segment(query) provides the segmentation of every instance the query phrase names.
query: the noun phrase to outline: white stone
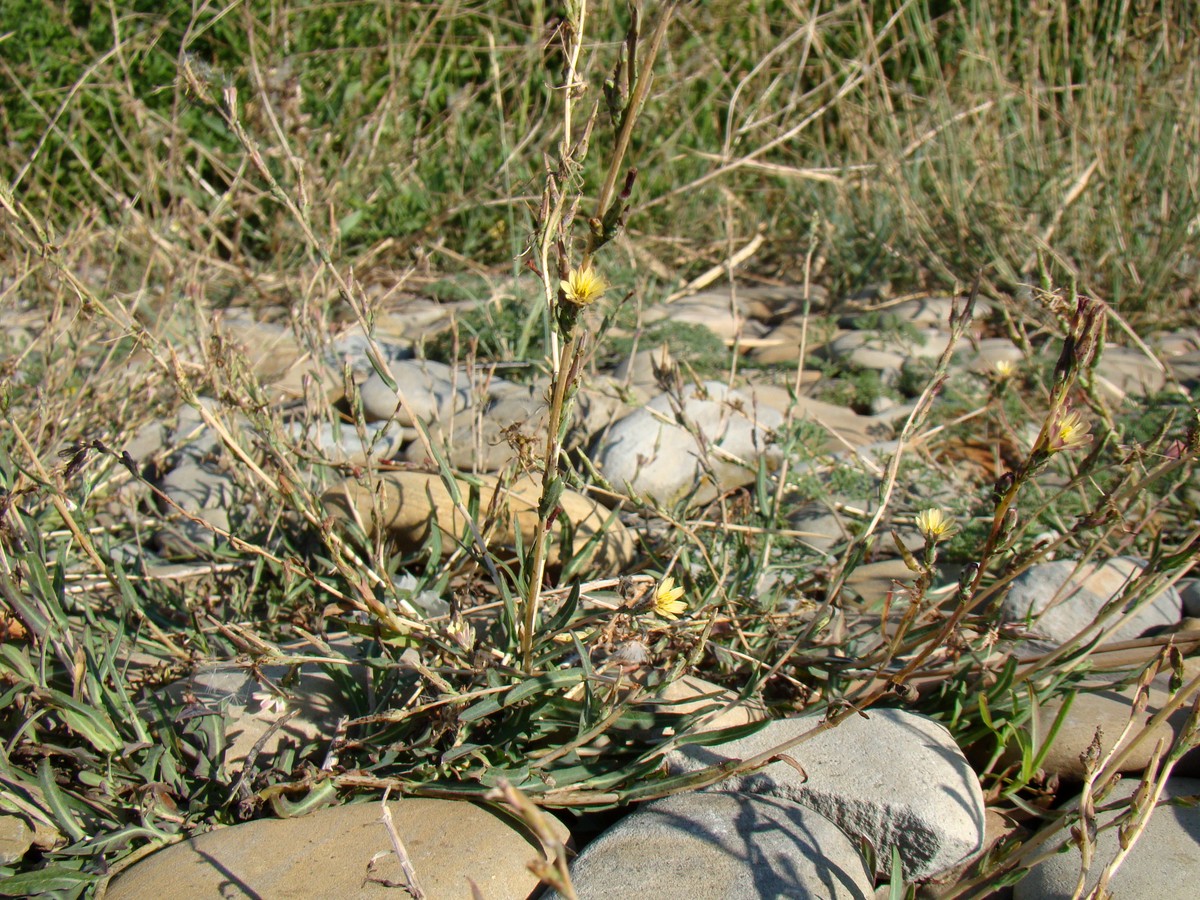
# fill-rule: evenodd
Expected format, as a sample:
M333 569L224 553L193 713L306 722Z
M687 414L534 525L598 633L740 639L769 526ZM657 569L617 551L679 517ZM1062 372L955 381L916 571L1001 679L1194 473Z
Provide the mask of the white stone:
M782 416L772 408L755 408L751 397L712 381L703 384L703 393L689 386L684 395L683 417L690 427L679 424L669 396L664 394L615 423L599 443L594 457L597 467L614 488L646 496L669 507L690 494L693 503L707 502L720 492L753 481L758 458L771 452L768 443L770 429L782 423ZM717 481L713 483L702 460L707 460Z
M1091 638L1097 629L1094 623L1102 607L1121 594L1127 584L1140 574L1143 565L1130 557L1119 557L1105 562L1090 562L1080 566L1077 562L1066 560L1043 563L1030 568L1014 579L1001 605L1001 615L1006 621L1021 622L1032 616L1032 630L1056 642L1063 642L1086 630ZM1136 639L1149 628L1177 625L1182 615L1182 602L1178 591L1172 586L1160 592L1139 608L1107 638L1106 643ZM1109 627L1118 620L1115 614L1103 627Z
M892 845L898 847L907 879L931 878L982 851L985 822L984 800L978 779L946 729L931 719L899 709L870 709L865 718L854 714L788 752L801 769L780 760L752 773L729 778L708 790L765 794L794 801L816 810L853 836L865 839L873 846L882 875L889 871ZM685 746L667 755L672 773L692 772L733 759L747 759L808 731L819 723L813 717L778 720L749 737L713 747Z

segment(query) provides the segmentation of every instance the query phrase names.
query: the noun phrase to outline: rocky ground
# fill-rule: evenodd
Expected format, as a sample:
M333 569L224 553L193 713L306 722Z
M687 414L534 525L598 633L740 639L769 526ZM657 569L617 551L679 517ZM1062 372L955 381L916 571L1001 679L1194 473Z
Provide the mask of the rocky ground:
M572 847L571 874L580 897L861 897L884 896L895 859L923 896L943 896L971 878L980 859L1037 828L983 787L977 759L939 721L909 709L880 707L849 715L750 773L615 812L552 815L553 840L495 807L433 797L390 800L392 826L412 868L403 871L378 800L321 808L301 817L249 821L184 840L126 866L107 885L107 896L393 896L421 889L427 897L527 898L541 889L526 864L564 842ZM575 404L567 444L594 464L596 477L565 492L559 503L573 529L557 536L551 562L591 585L640 570L647 545L672 526L650 510L708 510L763 480L786 497L788 535L807 564L828 565L875 514L890 459L902 449L911 461L868 556L849 572L835 629L850 636L898 622L915 572L886 534L890 528L913 554L926 543L913 517L931 506L969 514L965 499L1004 473L1007 454L1029 447L1040 422L970 441L941 442L937 414L902 446L898 439L949 339L950 298L817 300L811 316L798 289L746 287L692 295L654 309L661 321L702 327L741 371L706 374L689 346L669 338L599 362ZM284 325L229 310L215 333L244 352L327 512L364 541L385 537L403 552L429 551L432 536L447 565L463 557L464 518L436 459L454 471L460 494L509 509L482 537L501 560L533 539L540 491L536 464L544 442L547 381L483 362L453 365L417 356L475 305L412 300L379 317L372 342L349 326L314 353ZM111 502L116 517L149 502L164 512L160 528L113 552L149 578L175 578L212 567L211 552L227 546L252 487L222 437L195 407L185 404L120 447L150 482L131 482ZM223 715L227 780L254 769L328 766L348 727L341 682L315 660L296 667L211 658L163 689L197 715L216 709ZM1053 727L1058 734L1037 764L1057 803L1068 804L1087 771L1081 761L1101 726L1099 753L1107 759L1132 740L1131 716L1147 719L1170 703L1170 672L1156 675L1136 710L1130 675L1162 647L1138 640L1173 633L1187 658L1200 646L1200 585L1185 579L1161 586L1095 648L1112 656L1072 702L1038 705L1021 729L1038 741ZM1147 564L1126 554L1080 561L1065 549L1015 576L999 598L996 637L983 661L1036 660L1068 642L1097 635L1096 617ZM944 388L970 417L1029 390L1058 353L1050 332L1022 325L1015 343L999 312L980 302L968 335L953 351ZM769 720L759 731L726 744L681 743L663 758L671 777L764 753L814 728L820 717L689 675L658 701L713 709L697 732ZM1200 374L1200 332L1193 329L1109 344L1093 386L1114 407L1167 390L1193 396ZM1200 815L1194 806L1163 808L1109 887L1123 898L1192 896L1200 870ZM1044 859L1013 891L1016 898L1069 898L1076 889L1079 850ZM1160 736L1169 741L1187 725L1185 708L1170 711L1121 761L1116 797L1135 793ZM288 648L292 656L337 657L356 678L370 639L332 633ZM11 863L47 841L25 817L0 816L0 853ZM434 621L451 613L448 596L411 590L400 615ZM1194 749L1176 763L1166 796L1200 793L1200 755ZM815 606L790 587L799 577L782 565L763 584L800 616ZM950 598L965 561L949 557L937 567L930 596ZM214 397L199 398L228 428L254 428ZM1116 834L1102 833L1093 877L1116 849ZM129 663L150 670L164 661L137 655ZM1185 681L1200 672L1194 657L1186 659ZM466 616L482 629L487 610Z

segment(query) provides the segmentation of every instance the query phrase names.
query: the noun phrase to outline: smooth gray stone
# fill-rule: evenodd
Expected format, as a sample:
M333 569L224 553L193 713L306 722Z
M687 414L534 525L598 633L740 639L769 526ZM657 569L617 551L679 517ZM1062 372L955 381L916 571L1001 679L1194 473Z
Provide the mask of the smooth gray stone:
M677 421L671 399L664 393L614 424L595 449L594 458L597 467L614 488L647 496L666 506L672 506L696 488L692 503L706 502L724 490L748 483L755 478L755 467L760 456L772 452L768 444L769 430L781 424L783 416L771 408L755 408L751 398L718 382L704 382L704 394L690 386L684 393L683 416L702 435L701 441ZM717 480L715 485L705 475L702 459L706 457Z
M1129 394L1141 396L1161 391L1166 383L1166 375L1145 353L1135 348L1105 346L1095 372L1096 383L1114 397L1120 399Z
M960 311L965 308L965 299L948 297L929 297L902 301L873 310L869 309L854 313L842 315L838 320L839 327L852 328L865 317L873 313L883 317L921 327L937 327L948 329L951 310L956 302ZM991 311L991 304L982 298L977 298L973 311L972 319L980 319L986 317Z
M170 438L172 448L181 455L197 460L218 452L222 449L222 443L218 434L208 428L199 411L190 405L184 405L178 410L176 423ZM215 414L219 414L220 407L217 401L205 397L200 399L200 403Z
M1103 606L1121 593L1126 584L1140 573L1143 564L1129 557L1119 557L1105 562L1091 562L1081 567L1074 561L1062 560L1039 564L1027 570L1015 579L1001 604L1000 612L1004 621L1021 622L1032 616L1032 630L1060 644L1086 629L1094 635L1093 623ZM1178 591L1172 585L1148 601L1108 637L1105 642L1118 642L1138 638L1149 628L1175 626L1182 617L1182 602Z
M879 416L862 416L850 409L810 397L802 396L796 398L794 416L797 421L809 421L820 426L827 434L818 447L805 448L815 453L831 452L840 453L851 447L858 448L873 444L880 436L894 433L891 423L902 408L898 407Z
M409 408L398 407L398 394L386 385L382 377L376 373L371 375L360 389L363 408L369 419L385 420L394 416L401 425L413 425L415 417L426 423L437 422L446 425L451 415L467 406L470 398L468 376L462 372L455 373L449 366L433 360L400 360L391 362L389 367L393 379L409 404Z
M288 748L326 747L335 734L338 719L346 713L342 690L334 679L314 663L301 664L295 674L290 674L288 665L268 665L260 668L261 680L248 668L232 663L217 662L200 664L191 676L169 684L163 689L174 702L193 699L188 712L195 714L204 711L229 716L224 732L228 745L221 761L226 775L245 765L253 748L267 735L255 762L256 769L269 768L276 756ZM341 638L330 641L334 653L352 658L357 655L353 639ZM316 647L306 644L291 649L307 655L321 654ZM289 715L283 725L274 727Z
M1200 881L1200 807L1165 805L1160 802L1152 814L1146 828L1109 883L1108 888L1119 900L1195 900ZM1077 846L1039 862L1014 889L1013 900L1065 900L1074 896L1081 865L1081 855ZM1085 894L1095 886L1103 870L1113 858L1119 847L1117 829L1109 828L1098 833L1095 851L1084 890ZM1200 796L1200 780L1175 777L1168 782L1163 793L1163 798ZM1130 797L1137 789L1140 779L1129 778L1120 781L1103 804ZM1101 829L1124 809L1099 814L1098 825ZM1075 799L1065 806L1077 803Z
M1177 584L1183 607L1184 615L1191 617L1200 617L1200 578L1188 578L1180 580Z
M890 872L892 846L898 847L907 879L931 878L973 857L983 849L985 812L980 782L946 729L927 717L898 709L871 709L865 717L853 715L802 744L788 754L808 774L780 760L755 772L729 778L708 790L762 794L792 800L820 812L852 836L867 840L874 848L881 875ZM673 774L695 771L731 759L743 759L771 749L816 727L818 719L806 717L776 721L749 737L713 747L686 746L668 754L667 761Z
M126 452L139 464L143 464L156 454L167 449L170 444L170 437L172 429L163 421L151 421L142 426L122 444L113 448L119 452Z
M546 385L529 386L504 383L491 389L492 397L482 410L471 409L459 412L454 418L454 429L447 439L441 432L433 434L434 442L454 469L465 472L497 472L519 458L523 444L528 463L534 463L544 451L548 413L545 399ZM405 461L423 463L428 455L423 442L414 440L403 452Z
M1160 356L1173 357L1200 351L1200 330L1194 329L1183 330L1159 331L1152 332L1146 339L1148 344L1159 352Z
M702 325L724 340L730 341L739 335L744 338L760 338L768 331L762 323L749 318L745 302L737 302L735 311L731 309L729 289L699 292L669 304L656 304L643 310L643 323L649 324L666 319L673 323L685 323Z
M379 801L323 808L302 816L281 819L265 818L209 831L159 850L120 873L111 883L105 895L113 900L159 900L163 898L335 898L339 900L403 900L412 896L382 818ZM473 896L472 885L488 900L529 897L539 882L526 864L543 856L540 842L514 818L482 805L440 799L411 797L388 802L392 825L427 900L457 900ZM544 816L559 841L569 840L569 831L551 815Z
M161 486L164 493L185 511L194 513L208 509L228 509L235 501L235 486L233 480L228 474L203 464L186 459L183 463L172 470L163 478Z
M828 358L848 363L861 368L883 371L898 370L910 359L937 359L944 350L949 340L949 334L938 328L921 328L915 339L906 335L869 331L854 331L841 335L825 347L823 351Z
M1079 782L1087 775L1082 756L1092 742L1099 727L1101 759L1113 750L1134 713L1135 685L1121 686L1116 682L1119 676L1113 675L1111 685L1088 683L1082 684L1050 746L1040 761L1039 768L1064 780ZM1141 773L1151 761L1155 745L1161 739L1169 748L1183 732L1190 713L1190 704L1184 704L1143 738L1125 758L1120 767L1121 773ZM1140 736L1145 722L1166 706L1171 698L1170 675L1162 673L1149 683L1145 708L1137 713L1135 725L1118 746L1123 749ZM1036 732L1030 722L1022 725L1028 744L1032 746L1034 734L1040 735L1042 740L1049 734L1063 706L1063 698L1057 698L1037 706ZM1200 775L1200 747L1193 747L1179 760L1172 772L1179 777ZM1184 672L1185 683L1200 672L1200 660L1186 660ZM1022 751L1015 743L1006 750L1006 760L1018 762ZM1154 654L1147 652L1147 661Z
M340 376L347 364L354 375L364 379L375 373L375 367L371 357L371 342L359 328L353 328L333 338L330 342L325 358L328 366ZM374 343L386 362L390 365L402 360L411 358L412 354L409 348L387 341L376 338Z
M294 440L303 441L308 444L329 463L336 464L365 461L368 457L378 460L391 458L398 452L403 436L402 428L394 422L364 422L364 436L360 437L358 430L353 423L344 422L335 427L330 423L310 423L292 422L286 428L287 432Z
M987 338L979 341L977 349L969 347L959 355L963 363L973 372L986 375L997 371L997 364L1003 361L1015 364L1021 363L1025 358L1022 350L1006 338Z
M837 826L813 810L787 799L732 793L702 792L676 795L641 806L586 847L571 867L572 880L579 896L588 900L627 900L634 897L661 900L742 900L746 898L811 898L815 900L865 900L873 895L872 879L855 845Z
M183 461L163 478L161 486L166 496L185 511L194 515L223 531L230 531L229 509L235 504L235 483L229 475L205 463L198 462L191 455L183 457ZM175 540L167 529L156 534L156 541L162 549L174 555L193 556L189 542L199 548L208 549L213 547L218 539L212 531L189 519L176 515L173 527L183 535L184 541Z

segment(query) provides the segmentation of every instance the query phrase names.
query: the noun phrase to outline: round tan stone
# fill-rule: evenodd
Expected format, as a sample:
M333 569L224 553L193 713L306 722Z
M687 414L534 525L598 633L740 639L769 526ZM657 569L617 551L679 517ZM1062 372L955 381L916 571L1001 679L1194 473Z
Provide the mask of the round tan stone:
M162 897L295 897L390 898L409 895L399 886L406 883L376 801L323 809L299 818L259 820L210 832L150 855L114 879L105 895L111 900L157 900ZM544 855L540 844L514 819L495 809L470 803L424 798L409 798L389 803L393 821L427 900L456 900L472 896L472 880L489 900L524 900L539 883L525 865ZM565 841L567 828L547 814Z
M1134 686L1096 689L1077 694L1063 724L1046 754L1041 766L1045 771L1073 781L1082 780L1086 774L1081 755L1092 742L1096 729L1100 729L1101 759L1108 756L1133 714ZM1133 727L1117 749L1122 751L1136 740L1136 745L1117 769L1123 773L1140 773L1149 764L1155 744L1162 739L1169 748L1185 725L1191 703L1185 704L1143 738L1138 739L1149 719L1170 701L1169 675L1161 674L1150 683L1146 708L1136 716ZM1180 759L1173 772L1178 775L1194 777L1200 773L1200 749L1192 749ZM1047 734L1062 707L1062 699L1056 699L1040 707L1038 713L1041 735ZM1185 679L1193 678L1200 667L1196 661L1188 660ZM1016 749L1010 747L1010 757L1014 762L1018 757Z
M0 814L0 865L9 865L21 859L33 843L34 837L33 829L19 816L7 814Z
M466 524L439 474L407 471L393 471L380 474L376 493L352 479L324 493L323 500L329 510L340 517L357 522L369 532L376 520L405 551L417 550L428 539L433 522L442 530L442 555L450 555ZM505 487L494 476L480 475L468 480L464 475L455 479L465 504L473 489L479 494L479 525L491 548L514 547L518 528L525 548L534 540L540 494L540 482L526 476ZM574 532L572 543L574 554L587 553L591 567L618 573L634 559L634 539L613 513L574 491L564 490L559 503ZM559 537L563 530L559 519L555 519L549 563L552 567L561 564Z
M708 732L758 722L766 718L766 710L760 700L751 699L739 704L737 694L714 683L692 675L684 675L667 686L660 695L647 704L671 713L680 714L692 713L708 708L713 708L691 729L696 733Z

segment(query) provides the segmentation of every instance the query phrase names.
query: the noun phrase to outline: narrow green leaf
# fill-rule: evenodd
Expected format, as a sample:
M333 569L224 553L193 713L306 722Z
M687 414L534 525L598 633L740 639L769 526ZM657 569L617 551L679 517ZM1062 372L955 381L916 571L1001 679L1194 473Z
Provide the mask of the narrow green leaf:
M0 896L11 897L35 896L52 893L74 896L97 880L97 876L81 872L63 865L50 865L43 869L20 873L0 881Z
M38 768L38 783L44 798L59 828L71 836L73 840L80 840L85 836L85 832L76 820L68 805L68 801L56 782L53 768L48 759L42 758Z

